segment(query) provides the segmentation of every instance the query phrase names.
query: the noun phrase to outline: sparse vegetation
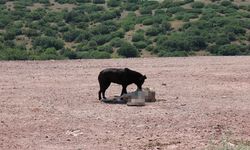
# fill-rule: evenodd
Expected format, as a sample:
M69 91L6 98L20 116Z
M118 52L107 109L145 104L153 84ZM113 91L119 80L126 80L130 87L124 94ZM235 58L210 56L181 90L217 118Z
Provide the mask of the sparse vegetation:
M125 43L132 46L137 50L125 51L132 54L127 54L117 53L122 57L136 57L140 56L139 51L147 50L159 56L186 56L191 55L198 51L205 51L210 55L250 55L250 49L249 35L250 27L250 5L237 4L237 2L224 0L223 1L207 3L202 1L185 0L175 1L170 0L158 1L146 1L96 0L55 0L55 2L48 0L36 0L32 1L20 0L13 0L13 7L8 5L6 0L0 3L0 59L10 60L27 59L63 59L67 58L71 59L80 58L110 58L113 53L119 52L112 49L121 47ZM54 49L53 58L51 53L44 53L49 49ZM175 21L182 22L178 26L175 22ZM66 48L68 52L64 53Z
M229 139L229 135L223 135L223 136L219 143L215 144L216 143L211 142L207 149L208 150L249 150L250 148L250 142L248 141L240 140L242 141L231 140Z

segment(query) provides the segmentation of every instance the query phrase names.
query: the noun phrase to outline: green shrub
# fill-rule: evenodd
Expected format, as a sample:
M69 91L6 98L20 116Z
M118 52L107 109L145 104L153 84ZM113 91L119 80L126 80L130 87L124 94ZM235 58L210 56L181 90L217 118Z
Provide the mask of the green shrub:
M140 7L140 13L144 15L145 14L152 14L152 10L146 7L142 7L141 9Z
M90 40L91 36L94 36L92 34L87 31L81 31L75 40L77 42L82 42Z
M157 50L158 48L160 52L161 51L167 50L172 52L175 51L182 51L201 50L206 48L207 46L207 44L205 40L206 39L199 35L186 34L180 33L174 33L176 34L172 34L166 38L167 37L162 37L157 40Z
M64 42L61 40L54 37L42 36L40 37L35 38L34 42L32 43L34 47L41 47L46 49L47 48L53 48L53 47L58 50L58 49L62 49L64 46Z
M0 28L2 29L6 27L12 20L11 19L8 15L0 15Z
M133 33L131 46L132 45L137 49L147 49L154 53L164 56L175 55L182 55L180 54L174 54L175 51L185 51L190 55L194 51L204 50L216 55L247 55L249 47L245 48L249 41L250 15L250 5L241 5L237 6L232 0L224 0L213 3L205 3L200 1L188 0L175 1L175 0L152 1L130 0L55 0L63 5L69 3L78 6L71 9L59 9L55 12L47 8L54 4L49 4L49 0L10 0L14 2L14 11L4 5L0 5L0 39L1 59L5 56L13 56L11 59L16 59L19 54L24 59L56 59L67 58L71 59L80 58L93 58L90 51L94 51L99 58L98 52L102 52L113 53L113 48L119 48L128 40L125 36L127 32L131 31ZM181 20L185 23L178 29L173 29L170 22L177 19ZM45 7L33 9L28 8L35 3L43 3ZM71 42L71 48L76 51L65 50L64 45L65 42ZM235 50L229 46L233 42L243 47L238 47L240 52ZM150 25L146 28L139 27L135 29L139 24ZM4 54L7 49L13 50L13 55L8 53ZM56 53L47 53L50 48L55 49ZM189 3L192 9L188 9L182 6ZM230 51L223 47L227 45ZM26 51L26 47L30 50Z
M113 39L112 39L110 43L111 45L112 46L118 48L116 47L121 47L121 45L126 41L120 38L115 38Z
M235 34L245 34L246 32L247 31L243 28L239 26L233 25L228 25L224 27L225 32L227 33L231 32Z
M154 36L158 35L161 31L160 29L155 27L152 27L146 30L146 35L150 36Z
M66 12L65 12L63 17L66 23L70 23L74 24L83 22L87 22L91 20L89 18L88 16L84 14L84 12L73 10L72 11Z
M118 24L112 21L108 21L104 22L92 28L91 29L91 33L96 35L97 34L110 34L108 33L113 32L117 30L119 26Z
M32 19L33 20L39 20L43 18L45 16L46 12L44 9L36 9L38 10L33 10L35 11L30 12L28 17Z
M166 18L165 15L155 15L157 16L153 16L153 23L156 24L161 24L163 20L167 19Z
M74 41L78 36L79 38L80 32L79 30L71 30L69 31L64 33L63 38L66 42L70 42Z
M69 49L65 49L62 53L63 56L70 59L77 59L77 53L76 52Z
M222 46L220 47L219 48L218 53L219 55L230 56L239 55L240 54L240 50L236 47L233 47L229 46L231 47L227 46Z
M44 52L39 55L38 59L43 60L52 60L50 59L55 60L63 59L63 56L59 55L55 48L47 48Z
M85 52L76 52L77 56L77 59L87 59L91 58L90 53L87 51L83 51Z
M120 38L124 38L125 32L123 29L120 29L115 32L112 32L111 34L112 38L116 38L116 37Z
M54 0L57 2L61 4L70 3L71 3L71 4L76 2L76 0Z
M149 19L146 19L142 22L144 26L145 25L152 25L154 22L155 21L151 18L147 18Z
M192 8L203 8L205 6L204 3L197 1L199 2L193 2L191 5Z
M97 42L95 40L91 40L88 42L88 46L93 49L96 49L97 45Z
M105 2L105 0L93 0L93 3L96 4L104 4Z
M90 0L76 0L77 2L82 3L90 3L92 1Z
M231 43L230 42L230 40L228 36L226 35L222 35L218 36L218 37L216 41L217 46L218 45L223 45Z
M112 36L109 34L105 34L107 35L97 35L91 38L91 39L97 43L97 45L102 45L108 42L112 39Z
M162 28L164 32L172 30L171 29L171 24L167 21L163 21L161 25Z
M102 52L98 51L90 51L90 58L99 59L106 59L111 58L111 57L110 53L101 51Z
M117 11L106 11L105 13L101 15L100 19L97 21L105 21L113 19L120 16L120 13Z
M81 52L77 52L77 58L80 59L104 59L111 58L111 55L109 53L105 52L96 51L90 50L91 51Z
M232 5L232 2L231 2L227 0L223 0L223 2L222 0L220 4L223 6L228 6Z
M226 44L228 45L223 45L218 48L218 50L217 54L227 56L241 55L245 53L245 54L249 54L249 49L248 52L244 52L246 51L246 47L240 46L242 45L230 44Z
M121 23L121 26L126 32L130 30L134 29L134 27L136 23L137 18L135 13L129 13L127 17L123 19L120 23Z
M249 47L247 46L235 44L226 44L224 45L212 45L208 47L208 51L213 54L218 55L230 56L239 55L249 55L250 53Z
M144 41L138 41L140 42L136 42L135 41L134 46L139 49L143 49L147 47L147 43Z
M4 50L0 50L0 59L3 60L25 60L29 59L29 57L28 53L24 50L22 50L14 48L8 48Z
M160 57L184 57L188 56L188 53L185 51L178 51L170 52L162 51L157 55Z
M100 46L96 49L99 51L102 51L110 53L114 52L113 51L113 50L112 46L108 45L102 45L104 46Z
M178 12L183 12L185 9L179 6L175 6L177 7L172 7L167 9L166 12L169 13L174 14Z
M165 11L161 9L157 9L157 11L156 9L154 14L157 15L165 15Z
M144 34L139 33L135 33L134 35L133 33L132 40L134 42L136 42L144 40Z
M154 49L154 46L153 45L149 45L145 48L147 51L151 51L151 53Z
M125 3L123 6L125 10L130 11L135 11L140 8L139 7L136 3L135 3Z
M128 58L129 57L136 57L140 54L139 53L136 47L132 45L131 44L126 42L127 43L122 43L121 47L117 50L117 53L120 55Z
M81 51L87 51L95 49L96 47L93 48L85 44L80 44L76 46L76 49L77 53L79 51L83 52Z
M16 33L12 31L8 31L3 34L4 40L7 40L5 41L10 40L11 40L15 39Z
M121 1L119 0L108 0L107 5L110 7L117 7L121 5Z
M181 1L165 0L160 4L161 8L167 8L176 7L182 5L186 4L184 3L190 3L188 1L184 2L186 1L181 2ZM192 1L194 0L190 0Z

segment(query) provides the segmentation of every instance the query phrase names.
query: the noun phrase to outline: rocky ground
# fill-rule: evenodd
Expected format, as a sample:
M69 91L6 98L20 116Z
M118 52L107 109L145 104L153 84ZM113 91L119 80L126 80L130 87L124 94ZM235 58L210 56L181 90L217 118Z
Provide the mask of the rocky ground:
M25 149L68 150L103 150L107 149L120 150L129 149L133 150L166 149L178 149L182 150L201 149L212 149L225 140L231 146L243 145L248 149L250 144L250 57L189 57L185 58L156 58L89 60L37 61L0 61L0 149ZM99 89L97 78L99 72L106 67L127 67L148 75L144 87L149 87L156 92L157 101L153 103L148 103L143 107L131 107L120 104L107 104L99 102L97 93ZM107 92L107 96L119 95L122 88L118 85L112 84ZM136 89L135 85L130 85L127 91L132 91Z

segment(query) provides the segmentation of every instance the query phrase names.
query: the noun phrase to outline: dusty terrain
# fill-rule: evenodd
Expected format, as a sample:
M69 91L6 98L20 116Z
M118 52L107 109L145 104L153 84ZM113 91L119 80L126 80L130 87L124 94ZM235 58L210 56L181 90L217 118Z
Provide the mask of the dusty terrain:
M0 150L21 149L72 150L100 150L111 149L115 150L122 149L140 150L159 149L178 149L182 150L201 149L210 149L212 145L216 145L226 138L232 147L241 144L250 145L250 57L190 57L186 58L162 58L98 60L85 60L43 61L32 61L0 62ZM148 103L143 107L131 107L119 104L105 104L98 101L97 93L99 89L97 79L99 71L108 67L128 67L147 75L147 79L144 85L156 91L157 103ZM107 96L119 95L121 87L113 84L107 91ZM127 91L132 91L137 88L132 84Z

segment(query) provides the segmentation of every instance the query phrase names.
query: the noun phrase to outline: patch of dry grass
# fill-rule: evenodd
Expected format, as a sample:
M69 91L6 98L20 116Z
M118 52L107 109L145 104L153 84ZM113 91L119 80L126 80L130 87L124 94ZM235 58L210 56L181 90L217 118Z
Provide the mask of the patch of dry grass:
M51 6L49 8L53 11L60 11L64 9L66 9L70 11L74 8L78 6L74 4L61 4L54 1L56 0L50 0L50 2Z
M35 3L31 6L26 7L32 11L40 8L44 8L44 4L39 3Z
M184 22L181 20L175 20L170 22L172 28L175 28L173 29L177 30L183 26Z
M14 9L14 2L13 1L9 1L5 3L5 6L8 8L6 9L10 9L12 12Z

